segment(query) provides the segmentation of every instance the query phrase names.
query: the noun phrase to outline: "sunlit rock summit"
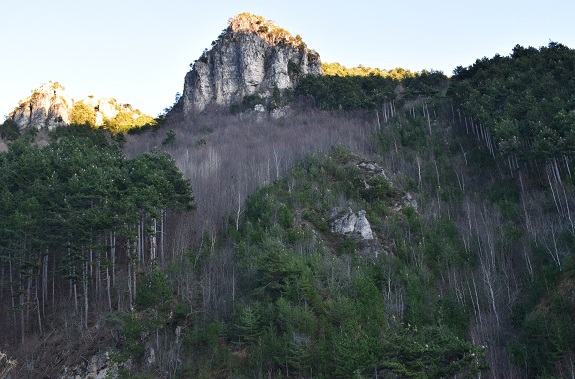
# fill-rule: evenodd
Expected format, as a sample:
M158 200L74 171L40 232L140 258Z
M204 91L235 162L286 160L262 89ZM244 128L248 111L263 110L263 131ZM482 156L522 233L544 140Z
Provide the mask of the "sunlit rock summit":
M245 95L259 94L264 97L272 96L273 92L294 88L299 77L306 74L322 74L320 57L315 51L308 49L299 35L294 36L286 30L277 26L273 22L249 13L242 13L229 20L229 25L216 40L212 42L212 48L206 51L191 65L192 69L186 74L183 93L179 104L185 116L196 114L208 108L229 105L235 102L241 102Z
M20 131L31 129L46 129L51 130L58 126L73 124L87 124L94 127L103 126L115 132L123 131L127 128L156 123L152 117L144 114L139 110L134 108L129 104L122 104L113 98L104 98L100 99L90 96L76 102L66 92L64 87L60 83L50 81L33 90L31 95L21 100L18 105L7 117L17 124Z
M69 116L73 110L74 101L67 95L63 86L57 82L48 82L35 89L30 96L20 101L19 104L8 117L16 122L21 130L46 128L52 129L60 125L69 124Z

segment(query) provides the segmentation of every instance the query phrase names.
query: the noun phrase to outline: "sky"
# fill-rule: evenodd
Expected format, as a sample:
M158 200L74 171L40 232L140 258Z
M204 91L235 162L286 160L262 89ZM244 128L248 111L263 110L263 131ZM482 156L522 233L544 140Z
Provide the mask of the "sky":
M27 96L36 88L49 81L58 81L72 98L79 100L89 95L115 98L122 103L128 103L154 117L173 104L176 93L183 91L184 77L190 66L227 26L230 18L241 12L251 12L273 21L293 34L300 34L306 45L319 53L323 62L338 62L349 67L360 65L389 69L400 67L414 71L438 70L450 75L455 67L472 65L477 58L509 55L515 45L539 47L554 41L575 49L575 0L545 1L467 0L405 1L372 0L334 1L291 0L285 1L255 0L237 1L151 0L30 0L24 1L0 0L0 122Z

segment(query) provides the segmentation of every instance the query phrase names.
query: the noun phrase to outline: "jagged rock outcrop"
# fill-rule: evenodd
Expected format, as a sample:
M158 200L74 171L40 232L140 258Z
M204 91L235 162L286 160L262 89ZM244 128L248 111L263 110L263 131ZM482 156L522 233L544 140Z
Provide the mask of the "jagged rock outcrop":
M82 363L69 367L64 367L61 373L56 377L59 379L115 379L120 377L119 371L120 367L126 368L130 366L130 362L119 364L113 360L108 352L93 355L89 360L85 359Z
M57 82L51 82L44 84L37 89L33 91L32 95L22 100L16 108L8 117L12 119L18 124L21 130L32 129L30 128L38 129L45 128L52 129L60 125L69 124L69 117L73 108L74 102L65 92L64 87Z
M333 209L330 213L330 229L332 233L344 235L349 235L359 237L364 240L369 240L374 239L370 224L366 218L366 215L364 210L354 213L351 208L348 207L343 209L339 208Z
M80 123L86 122L94 126L101 126L106 125L115 131L121 131L122 127L128 125L141 126L147 123L153 123L154 119L128 104L119 104L116 99L110 98L97 99L93 95L76 102L67 95L63 86L57 82L51 81L34 90L32 95L20 101L18 106L8 117L18 124L20 131L24 131L28 129L39 129L46 128L50 130L58 126L71 124L75 122Z
M264 97L272 96L274 89L282 90L293 88L301 75L310 74L321 74L321 62L317 53L308 49L299 36L293 37L288 31L261 17L246 13L242 13L231 19L229 25L212 45L211 50L204 52L199 59L195 61L185 78L184 88L178 108L183 110L185 116L193 115L213 106L228 106L235 102L241 102L245 95L259 94Z
M415 212L418 212L418 205L417 200L410 194L412 193L406 192L392 208L392 210L398 212L407 207L411 207Z
M392 184L392 182L388 176L386 174L383 168L378 165L377 163L373 162L364 161L360 161L357 165L357 167L365 172L367 178L370 178L374 176L380 176L389 183Z
M95 122L96 126L104 125L104 121L107 119L113 119L118 114L121 109L121 107L115 99L109 98L97 99L92 96L88 96L86 99L80 100L90 106L94 108L96 117L96 121Z

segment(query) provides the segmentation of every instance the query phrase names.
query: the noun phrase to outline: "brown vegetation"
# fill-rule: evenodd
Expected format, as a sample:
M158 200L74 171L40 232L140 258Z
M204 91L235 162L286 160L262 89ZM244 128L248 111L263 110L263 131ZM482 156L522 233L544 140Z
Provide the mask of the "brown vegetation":
M126 153L132 155L158 147L162 147L171 154L185 177L190 179L198 209L188 216L189 220L179 227L187 228L182 233L195 236L189 243L196 244L204 233L219 234L227 227L227 216L240 212L244 199L257 188L282 176L299 160L314 151L328 151L332 146L340 145L368 156L373 155L375 142L372 137L377 125L372 114L368 117L329 113L314 110L301 112L280 120L262 119L260 115L245 114L239 115L209 114L199 115L188 125L181 123L166 127L159 133L127 138ZM170 128L176 133L175 143L169 147L161 144ZM191 246L187 245L179 248L180 252Z

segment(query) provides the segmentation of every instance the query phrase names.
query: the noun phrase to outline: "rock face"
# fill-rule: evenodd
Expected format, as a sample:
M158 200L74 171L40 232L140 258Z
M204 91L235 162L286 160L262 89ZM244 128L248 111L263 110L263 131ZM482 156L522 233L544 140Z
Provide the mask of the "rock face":
M128 367L130 363L120 364L120 365L112 360L109 354L105 353L97 354L80 364L70 367L65 367L57 377L60 379L115 379L120 377L119 372L119 367Z
M361 210L355 214L350 207L344 209L338 208L333 209L330 216L331 221L330 226L331 232L336 234L349 235L360 237L364 240L370 240L374 239L370 224L366 218L364 210Z
M98 99L91 96L81 101L88 105L94 108L96 116L96 126L104 125L104 119L113 119L119 112L120 108L115 99L108 98Z
M407 207L411 207L415 212L418 212L418 205L417 200L410 194L412 193L407 192L392 208L392 210L398 212Z
M9 116L19 125L21 130L33 128L38 129L45 128L52 129L60 125L69 124L69 119L74 103L72 99L66 95L64 87L57 82L50 82L45 84L33 91L32 95L21 101L18 106Z
M193 115L213 106L228 106L235 102L241 102L244 96L258 93L264 97L270 97L275 89L281 90L293 88L301 75L310 74L322 75L320 56L313 51L308 49L299 36L293 37L290 33L264 18L246 13L242 13L231 19L229 25L212 45L212 49L203 53L200 58L193 63L192 70L187 73L180 104L185 116Z
M63 86L57 82L48 82L33 91L32 95L20 101L18 106L8 117L17 123L21 132L31 128L36 129L46 128L51 130L58 126L71 124L75 121L73 115L74 107L81 104L85 106L91 114L93 120L89 123L94 126L101 126L106 124L113 125L122 122L140 126L148 122L153 122L153 118L134 108L129 104L119 104L116 99L110 98L97 99L91 96L81 100L75 101L67 95ZM119 120L114 119L118 116Z

